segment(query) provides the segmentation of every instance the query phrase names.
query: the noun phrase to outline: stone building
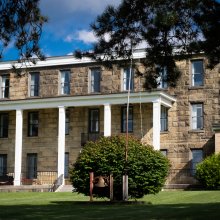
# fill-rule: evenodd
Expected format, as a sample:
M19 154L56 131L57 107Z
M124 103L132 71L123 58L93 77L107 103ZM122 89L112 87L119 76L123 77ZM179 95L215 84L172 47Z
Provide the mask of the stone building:
M12 62L0 62L0 176L9 175L14 176L14 185L29 184L47 184L59 177L64 177L68 179L68 168L76 159L80 151L88 140L95 140L102 136L118 135L126 132L126 109L128 85L130 72L129 67L122 68L115 65L112 69L108 69L87 58L79 60L70 55L62 57L52 57L24 67L19 67L20 63ZM181 75L175 88L170 88L163 80L166 75L166 71L161 73L160 84L157 89L149 91L144 89L145 79L132 73L128 129L130 134L136 136L144 143L152 144L156 150L159 150L170 159L171 165L170 175L167 180L167 184L194 184L195 165L208 155L220 151L220 109L219 105L220 65L211 70L206 68L207 62L203 55L198 55L193 58L177 62ZM144 57L144 50L136 50L133 55L136 63ZM16 64L21 72L19 74L12 71L12 64Z

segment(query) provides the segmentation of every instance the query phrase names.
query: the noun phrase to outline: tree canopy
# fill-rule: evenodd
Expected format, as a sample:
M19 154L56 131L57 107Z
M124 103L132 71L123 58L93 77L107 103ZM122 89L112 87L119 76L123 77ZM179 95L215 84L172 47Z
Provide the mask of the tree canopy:
M142 63L146 66L145 75L150 83L147 87L157 87L157 79L160 74L162 68L166 68L167 72L167 77L166 81L171 85L175 85L176 79L178 78L179 72L174 60L178 59L182 59L197 53L205 53L209 61L209 67L214 67L220 60L220 3L216 0L150 0L123 0L119 7L108 6L102 14L98 16L96 20L91 26L98 40L94 47L94 58L109 63L113 62L120 57L129 60L132 56L132 50L144 43L146 50L146 59Z
M41 36L43 24L47 21L46 17L42 16L39 7L39 0L1 0L0 3L0 59L3 55L4 49L8 47L10 43L14 43L15 48L19 50L19 59L29 59L34 56L36 56L41 59L43 59L43 55L39 46L39 41Z

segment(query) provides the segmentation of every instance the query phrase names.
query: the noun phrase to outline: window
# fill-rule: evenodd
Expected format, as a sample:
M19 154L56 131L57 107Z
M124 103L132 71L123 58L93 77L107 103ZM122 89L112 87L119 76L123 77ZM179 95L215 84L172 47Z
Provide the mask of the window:
M123 74L122 89L124 91L128 91L129 89L129 80L130 82L130 90L132 91L134 87L134 77L133 70L132 70L129 68L124 68L123 70ZM131 76L131 81L130 78L130 74Z
M127 108L125 105L123 108L122 106L121 113L121 132L124 133L126 132L127 128ZM131 106L129 107L128 120L128 132L133 132L133 107Z
M0 79L1 83L1 93L0 97L3 98L9 98L9 92L10 82L9 75L2 75Z
M192 156L191 165L191 174L194 175L195 175L196 167L196 165L202 161L203 159L203 150L201 149L192 149L191 152Z
M67 151L65 154L65 163L64 174L64 178L68 178L69 176L69 154Z
M69 129L70 119L69 115L70 115L69 109L66 109L65 113L66 111L65 124L65 135L68 135L69 133Z
M98 133L99 131L99 109L89 109L89 133Z
M161 129L162 133L163 131L167 131L168 129L168 109L166 107L162 106L161 107L161 116L160 120L161 124Z
M39 125L38 112L29 112L28 115L28 136L32 137L33 136L38 136L38 127Z
M96 93L100 92L100 80L101 76L100 78L101 75L100 68L93 68L92 70L91 68L90 75L90 92L92 93Z
M192 119L191 118L192 125L192 129L195 130L200 130L198 129L202 130L203 128L203 120L204 122L203 115L203 104L192 104L192 111L191 115Z
M164 66L163 68L160 68L160 75L157 80L158 82L158 88L167 88L167 70Z
M60 88L60 94L62 95L66 95L70 94L70 71L68 70L61 70L60 73L60 79L61 77L60 83L61 81Z
M166 157L167 157L167 153L168 153L167 149L160 149L160 152Z
M1 113L0 116L0 138L7 138L8 136L8 129L9 121L9 117L8 113Z
M7 173L7 155L5 154L0 154L0 176L5 176Z
M192 86L202 86L203 84L204 69L203 66L203 60L193 60L192 62L191 60L192 74Z
M37 154L35 153L30 153L32 154L27 154L27 178L29 179L33 179L37 178Z
M31 97L35 96L39 96L39 75L40 77L39 73L35 72L36 73L30 73L30 95Z

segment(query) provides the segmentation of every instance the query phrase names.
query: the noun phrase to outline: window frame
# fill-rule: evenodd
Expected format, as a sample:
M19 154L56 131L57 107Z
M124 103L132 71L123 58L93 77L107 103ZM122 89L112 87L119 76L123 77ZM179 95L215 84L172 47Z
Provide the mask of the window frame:
M37 177L38 161L38 154L36 153L27 153L26 166L26 171L27 171L26 175L27 179L36 179ZM34 163L33 169L31 169L32 167L30 166L30 162L29 164L31 157L33 160L33 165ZM33 174L32 172L33 170Z
M69 178L69 152L65 152L64 167L64 178Z
M70 127L70 109L66 108L68 109L65 109L65 135L69 135Z
M89 116L88 120L89 118L88 122L89 124L88 128L88 132L91 134L96 133L96 134L100 132L100 110L97 108L93 108L95 109L89 109ZM98 113L98 118L96 119L92 119L92 113L93 111L97 111ZM94 128L93 130L94 124L92 126L92 123L95 123L95 124L96 129L94 131ZM97 126L96 122L97 124L98 122L98 128Z
M121 133L126 133L127 127L127 121L126 123L127 119L126 121L127 117L127 106L122 106L121 109ZM128 133L133 133L134 120L133 111L133 106L129 106L128 124ZM130 123L131 127L129 127L129 121L131 124Z
M60 89L59 87L59 94L62 95L70 95L70 91L71 77L71 71L68 69L62 69L64 70L60 70L59 79L59 83L60 81L59 85ZM65 82L66 78L66 74L68 74L68 82ZM62 79L64 78L64 82L62 82ZM63 76L64 74L64 77Z
M8 138L9 126L9 113L0 113L0 138ZM7 122L5 126L4 122L3 117L6 116L7 116L6 121ZM5 130L6 128L6 132Z
M160 122L160 132L167 132L168 130L168 111L169 109L162 105L161 106Z
M196 131L197 130L204 130L204 107L203 103L191 103L191 129ZM198 116L198 112L196 111L200 108L201 110L201 116ZM202 119L200 120L202 121L198 122L198 118ZM201 126L200 127L197 125L201 124Z
M130 91L134 91L134 71L133 67L132 69L129 67L125 68L127 67L123 68L122 67L121 76L121 91L128 91L129 89L129 81L130 71L132 71L131 74L131 78Z
M205 72L204 65L204 60L202 59L194 59L190 61L191 65L191 86L193 87L197 87L204 86L204 76ZM197 62L201 62L202 68L202 72L200 73L195 73L195 69L194 64L195 63ZM201 83L197 82L196 80L196 76L199 77L197 76L201 75Z
M4 74L0 76L0 90L1 88L0 97L2 99L8 99L10 96L10 75L8 74ZM6 80L8 80L8 85L6 85ZM3 81L5 85L3 87ZM7 95L5 94L6 92L7 94ZM5 81L4 79L5 77Z
M30 72L29 75L29 97L38 97L40 94L40 72ZM32 82L32 77L36 75L38 80L37 81L35 77L33 79L33 85ZM32 88L33 86L33 90Z
M7 154L0 154L0 157L2 161L2 165L0 162L0 177L3 176L7 175Z
M35 111L36 112L28 112L28 137L37 137L39 134L39 112ZM35 113L35 117L37 114L37 119L33 119L33 120L37 120L37 123L31 123L31 117L32 113L34 115ZM33 130L36 129L36 131Z
M160 66L156 67L159 69L159 73L160 75L157 79L158 86L157 87L157 88L162 89L166 89L168 88L167 77L167 68L165 67L158 67Z
M194 149L190 149L191 153L191 166L190 164L191 168L190 166L191 170L191 175L194 176L195 176L196 170L196 165L204 160L204 153L203 149L199 148L192 148ZM197 152L201 152L202 159L198 161L193 162L194 158L195 160L194 156L194 153L192 153L197 151Z
M89 87L89 93L100 93L101 91L101 68L99 67L93 67L95 68L90 68L89 73L89 81L88 79L89 84L88 89ZM94 76L97 76L97 72L98 74L98 79ZM94 84L97 82L98 82L98 85Z

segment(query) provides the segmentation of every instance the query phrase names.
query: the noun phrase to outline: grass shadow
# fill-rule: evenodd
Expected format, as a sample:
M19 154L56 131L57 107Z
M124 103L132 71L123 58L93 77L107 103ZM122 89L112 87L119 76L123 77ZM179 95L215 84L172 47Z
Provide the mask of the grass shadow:
M206 219L220 219L220 203L211 203L201 204L189 203L179 204L157 205L151 205L146 203L138 204L127 204L119 203L121 204L114 203L114 204L107 202L95 202L61 201L54 201L49 204L43 205L32 204L20 205L0 205L0 219L14 219L18 220L22 219L68 219L87 220L85 219L94 220L104 220L102 219L111 220L120 220L127 219L125 220L163 219L170 219L168 220L177 219L187 219L191 220L197 219L201 220Z

